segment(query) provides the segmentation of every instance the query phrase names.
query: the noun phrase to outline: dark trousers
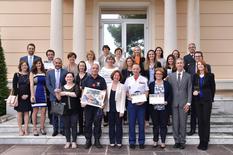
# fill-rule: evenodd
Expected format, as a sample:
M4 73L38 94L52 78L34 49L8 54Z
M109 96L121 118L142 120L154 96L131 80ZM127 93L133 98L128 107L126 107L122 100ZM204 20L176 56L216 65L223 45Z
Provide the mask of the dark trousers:
M149 121L150 115L151 117L149 105L148 100L145 104L146 109L145 116L145 121Z
M191 113L190 126L192 131L195 131L196 129L196 125L197 117L195 103L196 102L192 102L191 107Z
M122 144L123 129L122 126L122 119L123 118L119 117L119 112L110 112L108 113L109 119L109 132L110 144L114 144L116 143L118 144Z
M54 131L58 131L63 132L64 130L64 123L63 116L59 116L54 114L52 114L53 126ZM56 103L51 103L54 104Z
M165 108L165 110L156 110L155 111L154 106L150 106L151 108L151 116L153 124L153 138L154 142L158 142L159 138L159 134L161 137L162 144L163 143L165 143L167 131L167 124L168 112Z
M71 134L72 136L72 142L76 142L77 136L77 128L78 114L72 114L70 115L65 115L63 116L64 122L65 133L66 141L69 142L71 141Z
M79 120L78 118L79 122L79 133L83 133L84 124L83 117L83 110L84 110L81 106L80 108L80 112L79 110L78 116Z
M101 130L101 125L103 114L102 109L101 109L97 107L93 107L88 105L84 108L85 116L85 136L87 140L91 140L92 136L92 126L94 122L94 135L95 139L100 139L102 131Z
M212 106L212 102L210 101L204 101L200 100L195 103L196 107L196 109L198 120L198 133L200 140L200 141L207 142L209 141L210 131L210 118Z
M125 122L126 120L127 122L127 110L126 110L125 110L123 118ZM125 109L128 109L127 108L128 106L128 102L129 102L126 98L125 105Z
M47 103L48 111L47 109L48 114L49 122L51 125L53 121L52 118L53 118L51 112L50 114L51 108L51 102L49 98L47 98Z
M129 101L128 106L128 110L129 128L129 144L135 144L136 142L136 135L135 131L136 121L137 119L139 129L139 133L138 142L140 144L144 144L145 142L145 104L141 105L132 104L131 101Z

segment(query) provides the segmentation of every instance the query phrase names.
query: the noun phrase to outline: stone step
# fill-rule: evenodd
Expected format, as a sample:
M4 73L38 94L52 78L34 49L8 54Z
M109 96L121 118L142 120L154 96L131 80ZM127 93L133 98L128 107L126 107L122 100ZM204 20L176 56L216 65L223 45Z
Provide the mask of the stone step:
M1 134L0 137L0 144L64 144L65 142L65 137L60 135L53 137L49 135L43 136L42 135L38 136L37 137L32 135L26 136L19 136L15 133L10 133L6 134ZM210 144L233 144L233 136L232 134L220 133L210 134ZM197 134L194 134L196 135L186 137L187 143L188 144L198 144L199 142L199 138ZM145 138L146 138L145 144L148 145L152 145L153 143L153 134L146 134ZM109 139L108 134L102 134L101 139L101 143L105 145L109 145ZM168 134L166 140L166 144L170 145L174 144L173 136L170 134ZM83 136L78 136L77 139L77 143L80 144L85 144L85 137ZM124 134L123 137L123 142L121 142L125 145L128 144L128 134Z
M223 133L221 132L228 133L233 133L233 127L232 129L233 124L229 124L217 123L215 124L211 124L211 133ZM1 125L0 128L0 133L13 133L11 132L17 133L18 131L18 126L16 125ZM51 135L53 131L53 129L52 125L46 125L46 127L45 129L49 136L50 135ZM153 127L151 124L150 126L145 128L145 133L152 133L153 131ZM109 128L107 127L102 127L102 131L103 133L107 133L109 132ZM123 127L123 133L128 133L128 127L129 126L125 125ZM168 126L168 133L172 133L172 126ZM30 123L29 128L29 132L31 132L32 134L33 128L33 127ZM190 131L190 125L187 125L187 131ZM137 125L135 130L138 134L138 127ZM39 129L39 126L38 127ZM197 130L198 132L198 129Z

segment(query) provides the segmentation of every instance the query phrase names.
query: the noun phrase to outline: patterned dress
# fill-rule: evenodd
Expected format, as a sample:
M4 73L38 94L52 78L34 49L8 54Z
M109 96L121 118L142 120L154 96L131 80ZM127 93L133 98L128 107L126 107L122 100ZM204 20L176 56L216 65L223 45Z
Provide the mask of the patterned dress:
M32 108L39 107L47 107L47 103L46 90L46 75L43 73L39 73L34 75L34 91L35 99L35 103L32 104Z

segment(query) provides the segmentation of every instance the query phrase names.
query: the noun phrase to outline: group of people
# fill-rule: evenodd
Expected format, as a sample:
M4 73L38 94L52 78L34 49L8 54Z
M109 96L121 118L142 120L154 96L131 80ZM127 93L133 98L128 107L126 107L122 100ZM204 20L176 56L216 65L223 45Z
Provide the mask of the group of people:
M21 58L18 67L19 71L14 74L13 81L13 93L18 96L19 106L14 108L18 113L19 136L28 135L28 123L30 118L29 113L32 112L33 132L33 136L46 135L45 125L46 111L48 108L48 115L50 122L53 126L53 136L60 134L64 135L67 141L64 148L77 148L77 134L84 134L86 139L85 149L92 147L92 133L94 136L94 145L98 148L102 148L100 141L101 135L102 121L104 126L109 126L109 138L111 147L122 147L123 129L123 122L128 122L129 128L129 144L131 149L136 149L136 136L135 129L137 121L139 130L138 143L140 149L144 149L145 139L145 127L149 125L149 118L151 118L153 126L153 135L154 147L166 148L166 143L167 125L169 124L170 116L172 116L172 126L174 139L175 143L173 147L183 149L185 148L186 138L187 113L191 110L191 131L187 134L191 135L195 133L196 125L196 119L198 119L198 134L200 138L198 149L204 150L208 149L210 130L210 119L212 104L214 100L215 90L215 83L214 74L211 73L210 65L206 64L201 51L197 51L194 42L188 45L189 54L181 58L179 50L175 50L165 59L163 56L163 50L160 46L153 50L149 50L146 55L146 58L143 57L141 48L137 46L133 48L133 55L124 59L122 48L116 48L113 55L108 45L104 45L102 49L102 53L97 61L94 51L87 52L86 61L75 62L77 55L71 51L67 56L68 64L63 67L62 58L55 58L55 52L51 49L46 51L46 55L49 60L44 61L39 57L35 55L35 45L31 43L27 46L28 55ZM85 87L96 89L106 92L104 103L102 107L91 106L80 101L81 95ZM56 115L49 112L55 104L65 104L63 115ZM39 132L37 126L37 115L40 109L41 115ZM162 139L159 145L159 135Z

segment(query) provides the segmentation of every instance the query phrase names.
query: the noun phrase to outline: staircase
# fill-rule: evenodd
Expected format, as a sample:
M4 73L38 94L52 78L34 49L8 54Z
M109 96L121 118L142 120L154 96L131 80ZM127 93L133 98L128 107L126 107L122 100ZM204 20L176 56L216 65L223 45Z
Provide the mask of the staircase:
M211 125L210 144L233 144L233 96L228 97L216 96L212 111L211 120ZM28 136L19 136L18 133L17 120L14 116L9 116L7 121L0 123L0 144L65 144L65 137L59 135L55 137L51 137L53 130L51 124L50 126L47 119L46 121L46 127L47 135L45 136L40 135L36 137L32 135L32 124L29 125L30 135ZM146 136L146 145L153 145L153 139L152 126L145 128ZM108 131L108 127L102 127L102 133L101 142L104 144L109 144ZM186 136L187 144L199 144L199 138L197 133L192 136ZM168 125L168 132L166 140L166 144L174 144L172 133L172 127ZM128 144L128 126L124 124L123 131L124 135L123 136L123 144ZM85 136L78 136L77 141L78 144L85 144ZM190 127L188 122L187 131L189 131ZM136 127L136 131L138 134L138 130ZM189 123L189 118L188 121ZM39 128L39 123L38 126Z

